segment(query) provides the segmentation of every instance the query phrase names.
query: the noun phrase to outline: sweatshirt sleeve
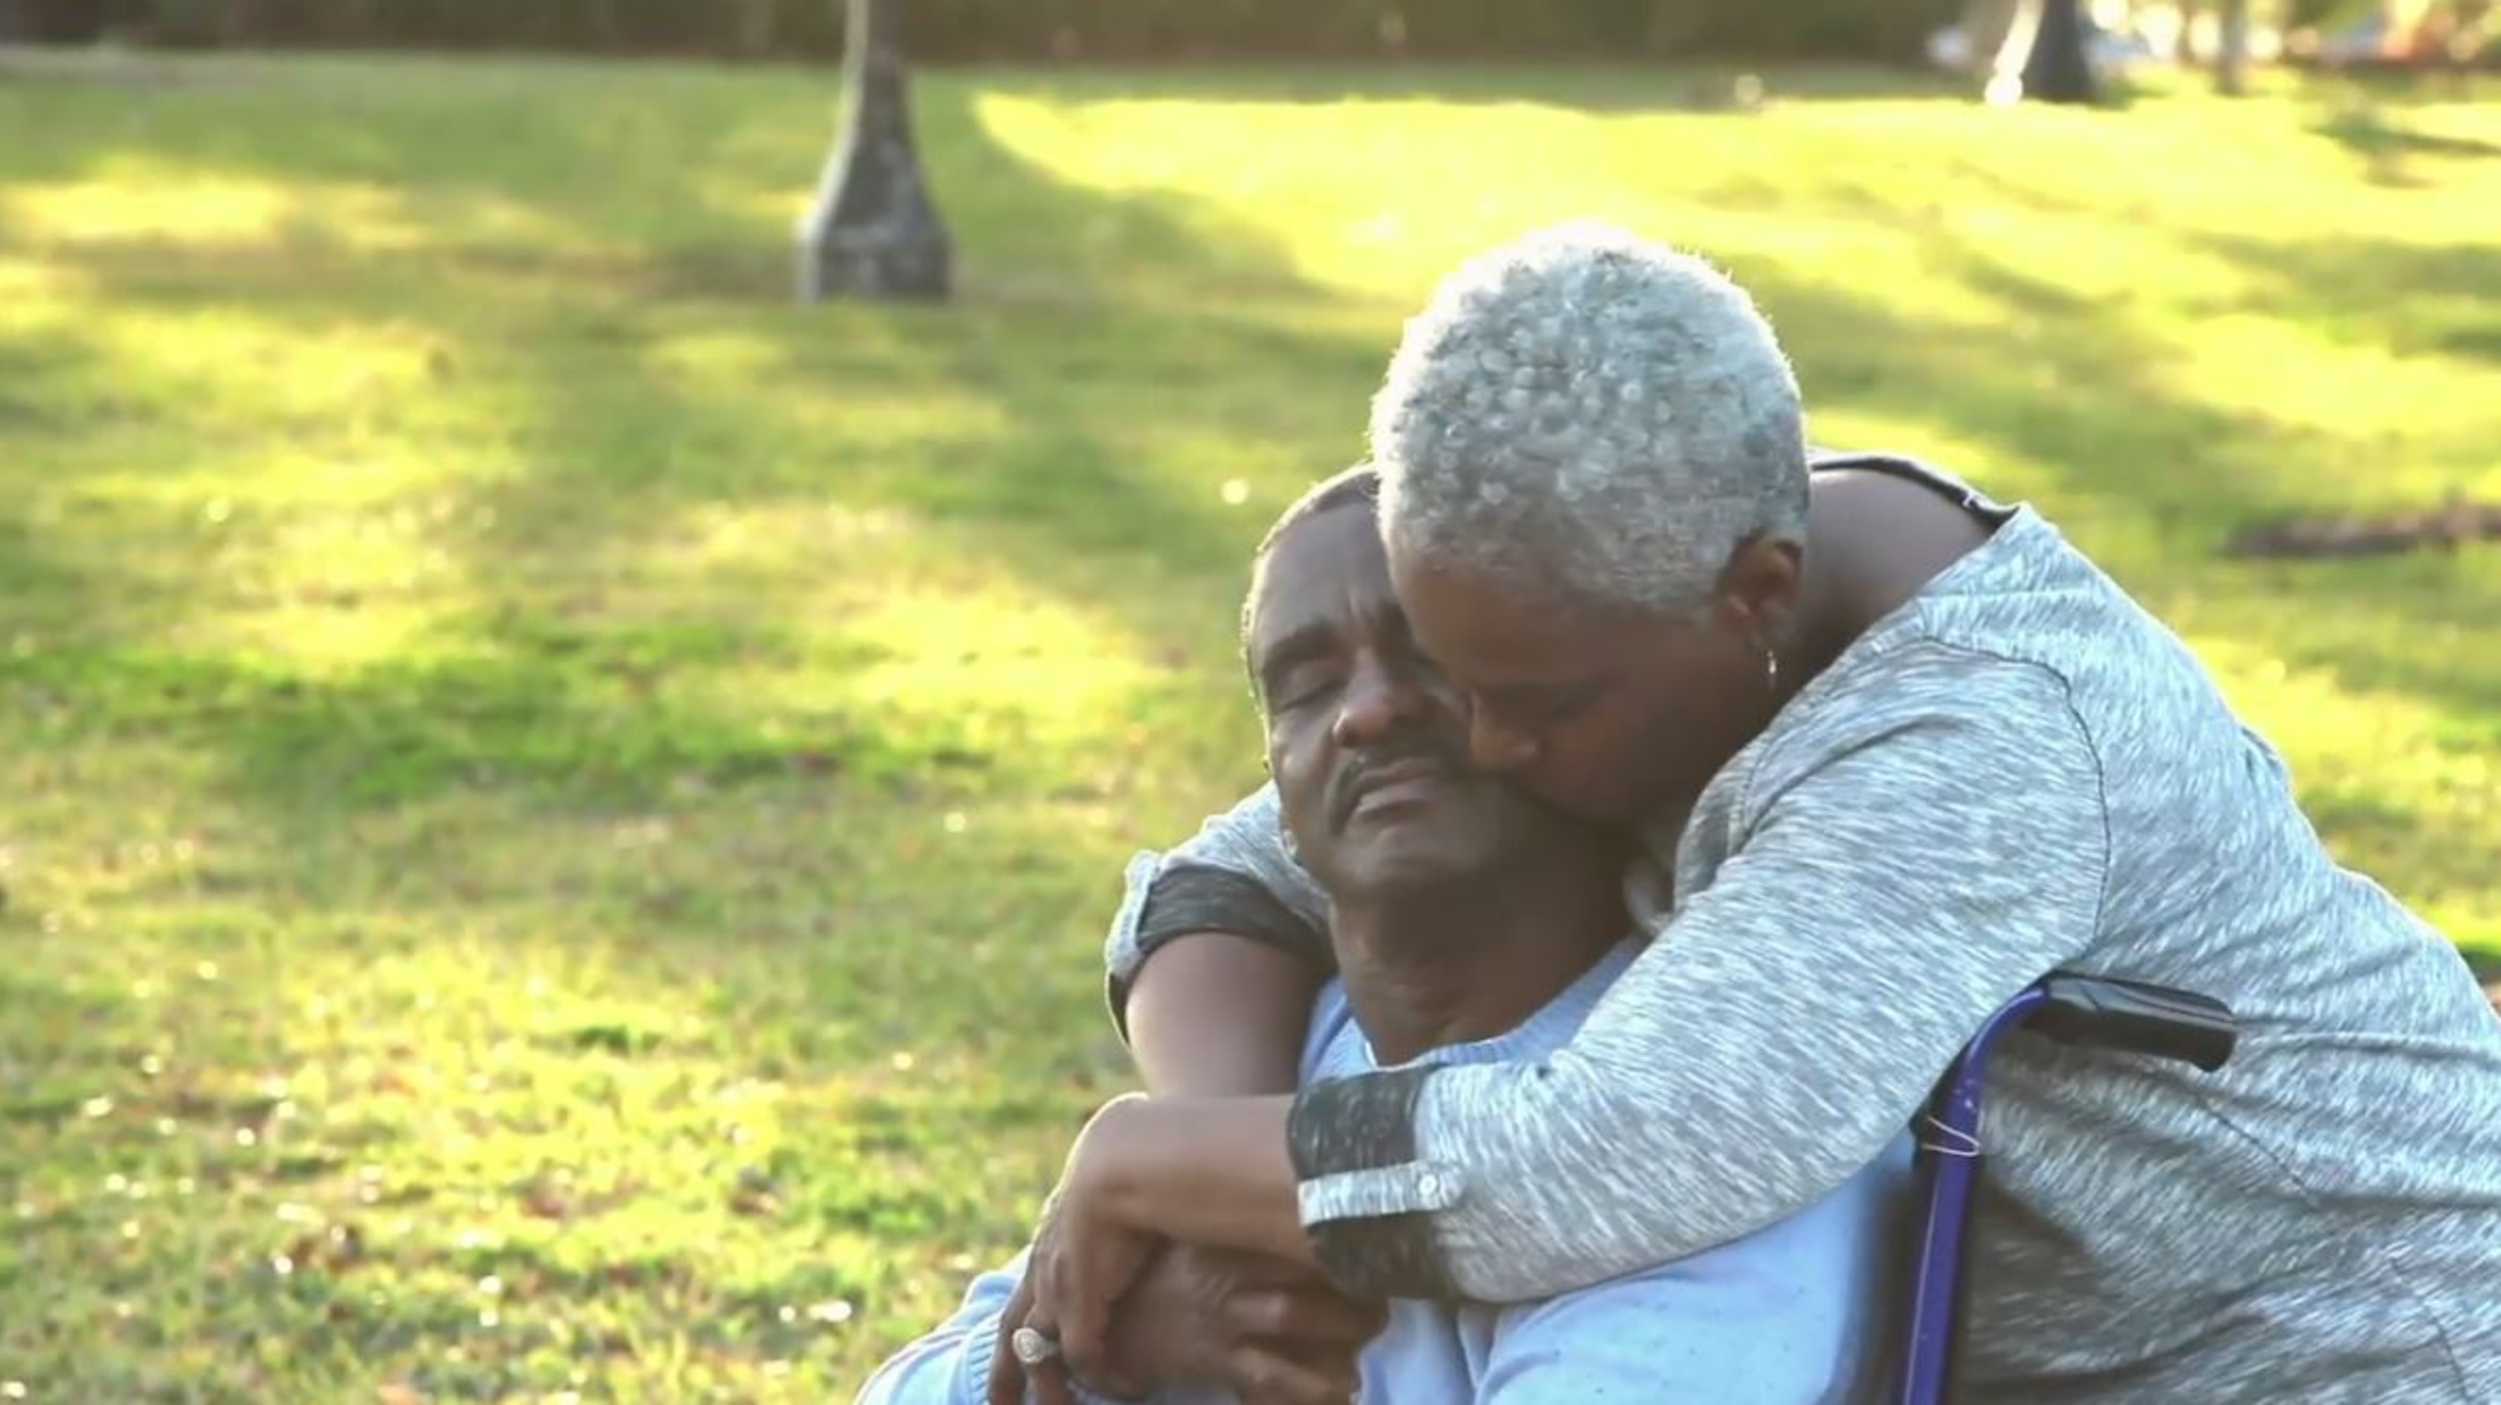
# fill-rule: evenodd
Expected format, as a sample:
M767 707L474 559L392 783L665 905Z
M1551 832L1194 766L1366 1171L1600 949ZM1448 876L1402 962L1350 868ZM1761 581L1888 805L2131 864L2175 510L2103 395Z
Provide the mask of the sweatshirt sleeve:
M1677 909L1569 1045L1538 1061L1390 1071L1313 1085L1298 1098L1290 1124L1303 1213L1325 1265L1351 1293L1517 1301L1560 1293L1721 1245L1795 1212L1839 1186L1904 1128L1949 1060L1997 1007L2039 976L2073 959L2094 940L2110 847L2098 763L2058 677L2027 663L1965 660L1911 706L1895 702L1777 767L1741 758L1722 862Z
M1265 785L1229 810L1206 820L1194 837L1164 855L1146 851L1133 858L1126 873L1124 897L1106 941L1107 988L1113 1014L1125 1032L1125 1005L1136 971L1158 945L1189 932L1218 930L1265 942L1309 959L1319 971L1334 969L1326 934L1326 900L1286 846L1274 787Z

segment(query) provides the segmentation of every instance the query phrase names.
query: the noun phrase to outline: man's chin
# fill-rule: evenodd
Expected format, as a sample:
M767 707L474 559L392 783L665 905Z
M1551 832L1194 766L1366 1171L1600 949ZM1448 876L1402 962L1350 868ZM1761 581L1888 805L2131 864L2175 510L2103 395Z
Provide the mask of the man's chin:
M1493 859L1486 846L1433 825L1413 823L1384 826L1348 835L1336 865L1343 896L1377 898L1439 888L1483 872Z

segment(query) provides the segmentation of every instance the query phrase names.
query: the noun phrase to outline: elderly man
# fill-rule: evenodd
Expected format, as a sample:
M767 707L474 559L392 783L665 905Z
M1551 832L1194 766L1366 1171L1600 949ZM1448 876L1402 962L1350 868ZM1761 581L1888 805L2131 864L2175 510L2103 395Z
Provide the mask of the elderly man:
M1286 513L1260 549L1244 638L1287 837L1332 904L1329 937L1340 974L1317 997L1299 1071L1305 1084L1391 1066L1445 1066L1541 1055L1564 1044L1639 950L1617 884L1625 847L1612 831L1568 820L1470 767L1461 697L1416 646L1391 586L1374 514L1374 476L1358 469L1321 486ZM1909 1164L1900 1140L1874 1163L1798 1213L1712 1251L1548 1299L1498 1306L1399 1300L1359 1359L1360 1400L1547 1402L1682 1400L1800 1402L1864 1398L1882 1353L1881 1284ZM1001 1313L1020 1267L979 1280L958 1315L888 1364L863 1392L864 1405L969 1405L984 1398ZM1349 1384L1277 1351L1263 1380L1220 1369L1134 1382L1174 1399L1193 1389L1234 1387L1264 1398L1346 1400ZM1119 1173L1136 1194L1186 1202L1202 1187L1161 1173L1168 1160L1142 1144ZM1170 1315L1171 1304L1131 1299L1123 1312Z

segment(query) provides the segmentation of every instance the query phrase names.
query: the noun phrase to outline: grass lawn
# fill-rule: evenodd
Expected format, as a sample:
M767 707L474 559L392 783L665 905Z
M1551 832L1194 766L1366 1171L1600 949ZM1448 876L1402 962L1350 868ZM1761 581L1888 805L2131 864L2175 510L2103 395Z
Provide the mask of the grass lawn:
M1711 102L1724 80L1635 70L933 74L917 90L931 174L957 238L962 296L946 309L792 308L788 231L829 143L832 76L789 69L343 59L31 64L0 66L0 1304L0 1378L48 1400L836 1399L1019 1239L1070 1128L1127 1073L1100 1007L1097 943L1122 861L1255 781L1258 751L1230 640L1246 549L1285 499L1357 454L1365 401L1403 317L1460 254L1550 218L1593 213L1700 246L1759 291L1799 359L1822 442L1918 450L2048 510L2200 648L2236 701L2281 743L2329 840L2474 951L2501 958L2501 548L2303 567L2219 560L2237 528L2288 510L2424 506L2452 489L2501 498L2501 109L2461 97L2283 86L2239 105L2156 91L2122 112L1986 111L1894 79L1775 73L1760 113Z

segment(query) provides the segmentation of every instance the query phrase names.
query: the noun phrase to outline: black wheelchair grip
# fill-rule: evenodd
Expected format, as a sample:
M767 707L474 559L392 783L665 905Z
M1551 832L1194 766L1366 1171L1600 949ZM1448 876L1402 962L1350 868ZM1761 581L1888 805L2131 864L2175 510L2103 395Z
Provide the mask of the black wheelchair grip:
M2227 1063L2237 1043L2238 1027L2229 1008L2217 1000L2190 992L2121 979L2057 972L2040 982L2046 998L2026 1022L2026 1027L2067 1044L2149 1055L2188 1063L2211 1073Z

